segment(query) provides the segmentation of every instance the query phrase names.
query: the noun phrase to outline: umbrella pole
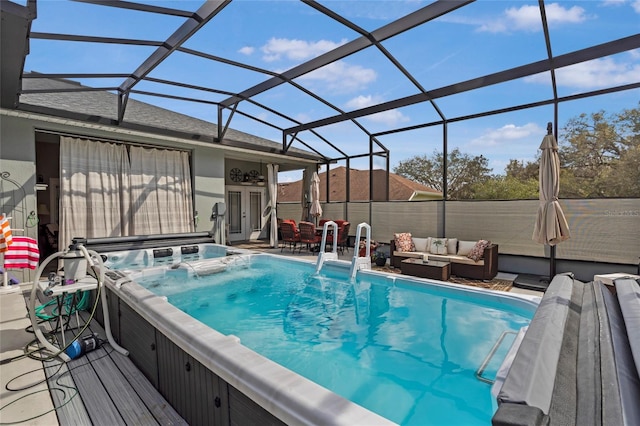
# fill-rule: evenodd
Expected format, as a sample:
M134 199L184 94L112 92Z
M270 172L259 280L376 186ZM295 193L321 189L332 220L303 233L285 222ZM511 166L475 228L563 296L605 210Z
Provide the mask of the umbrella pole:
M549 281L551 281L552 280L556 273L556 246L551 244L550 249L550 272Z

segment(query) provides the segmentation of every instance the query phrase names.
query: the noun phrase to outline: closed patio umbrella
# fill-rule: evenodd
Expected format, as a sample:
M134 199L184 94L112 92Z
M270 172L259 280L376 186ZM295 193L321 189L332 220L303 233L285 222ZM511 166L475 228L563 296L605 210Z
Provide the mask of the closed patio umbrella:
M570 231L562 209L558 201L560 178L560 163L558 153L558 145L552 131L552 124L548 123L547 129L548 133L544 138L540 146L541 154L539 173L539 198L540 202L537 213L537 218L532 238L536 242L551 246L550 267L550 280L555 274L555 245L570 238Z
M279 166L278 164L268 164L267 167L268 171L269 191L270 200L269 203L271 207L270 212L270 246L274 248L278 246L278 228L276 207L277 203L278 180L277 182Z
M320 196L320 179L317 173L318 172L314 172L311 181L310 191L312 199L312 203L310 209L310 215L316 218L322 215L323 211L319 200Z
M306 189L309 184L309 177L306 170L303 170L302 180L301 195L301 221L310 221L309 214L310 216L309 209L309 194Z

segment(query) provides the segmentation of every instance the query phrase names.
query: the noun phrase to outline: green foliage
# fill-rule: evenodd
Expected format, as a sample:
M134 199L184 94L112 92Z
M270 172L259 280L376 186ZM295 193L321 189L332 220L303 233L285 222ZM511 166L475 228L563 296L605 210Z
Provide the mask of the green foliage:
M560 198L567 198L636 197L640 197L640 156L637 152L640 148L640 107L609 116L603 111L590 114L583 114L569 120L562 130L560 141L561 177Z
M521 179L511 176L496 175L483 184L474 185L473 190L473 195L475 199L507 200L520 199L538 199L539 195L539 185L538 178L533 178Z
M490 177L491 169L488 168L488 160L483 155L472 157L467 154L463 154L457 148L449 153L447 169L448 173L448 199L467 199L473 196L472 186L487 181ZM416 156L401 162L393 169L394 173L425 185L437 190L443 192L443 168L444 157L442 152L434 151L433 157L421 156Z
M529 162L525 163L517 160L511 159L509 163L505 168L506 176L521 180L535 179L537 182L539 173L539 161L540 153L538 153L538 159L534 162Z
M560 132L559 151L561 166L560 198L640 197L640 101L638 106L609 116L603 111L571 118ZM535 162L525 162L511 159L506 167L504 175L491 175L487 159L482 156L473 157L462 153L456 148L448 155L448 199L538 199L539 151ZM395 173L443 192L443 154L435 150L432 156L420 155L401 162L393 169Z

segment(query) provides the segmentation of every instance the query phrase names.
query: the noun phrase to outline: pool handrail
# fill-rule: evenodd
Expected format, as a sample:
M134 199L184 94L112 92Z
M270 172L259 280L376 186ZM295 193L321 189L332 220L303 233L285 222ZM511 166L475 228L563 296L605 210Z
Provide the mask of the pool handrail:
M316 267L316 273L319 273L322 267L323 263L327 260L337 260L338 258L337 250L338 238L338 226L336 222L329 220L323 224L323 231L320 249L318 256ZM328 226L332 226L333 230L333 234L334 238L332 238L333 245L333 249L330 253L325 252L326 246L326 242L328 234Z
M363 269L371 269L371 226L363 221L357 227L355 244L357 245L354 249L354 254L351 265L350 277L353 281L358 270ZM361 232L363 228L366 230L366 241L365 239L366 251L364 257L359 257L359 252L358 247L361 240Z

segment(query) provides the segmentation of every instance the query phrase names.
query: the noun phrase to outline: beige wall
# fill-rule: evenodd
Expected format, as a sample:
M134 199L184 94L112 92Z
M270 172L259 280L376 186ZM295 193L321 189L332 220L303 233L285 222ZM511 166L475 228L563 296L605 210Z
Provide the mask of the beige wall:
M0 171L9 172L12 179L18 182L20 188L10 188L8 182L2 180L2 208L13 217L12 228L23 228L22 224L26 223L26 216L32 210L37 211L37 201L35 188L36 178L36 152L35 131L41 130L82 135L89 137L116 139L125 142L133 142L192 150L193 156L192 178L194 183L194 209L199 212L199 222L196 231L209 231L213 226L209 220L211 208L215 202L224 201L225 175L224 150L216 147L185 143L170 139L164 140L157 137L147 137L141 134L121 134L94 128L84 122L75 127L70 121L66 123L55 121L39 120L37 115L32 114L28 117L19 117L4 109L0 113ZM38 238L38 226L26 229L24 235ZM17 193L22 194L23 189L27 197L21 196L13 203L13 195L7 192L17 189ZM38 158L39 168L46 169L48 165L39 163L50 161L46 158ZM46 191L38 191L38 196L43 202L47 197ZM21 279L21 271L15 271L14 275ZM24 271L25 279L29 278L30 271ZM51 164L56 161L51 158Z
M442 201L406 202L373 202L370 221L368 203L350 203L346 206L347 216L341 214L345 209L344 203L331 203L323 206L323 218L346 219L352 223L351 234L355 234L357 223L364 222L371 224L373 239L388 242L396 232L410 232L417 237L442 236L468 240L487 239L499 244L499 253L506 254L540 257L549 257L549 247L535 242L532 237L538 204L537 200L517 200L513 201L450 201L445 204L446 218L444 227L441 219L443 206ZM623 199L560 200L572 234L572 238L556 246L556 258L561 259L638 265L640 253L640 199ZM297 204L281 203L278 207L278 217L300 217L300 209ZM437 231L446 228L443 234Z
M37 238L38 228L27 226L27 216L32 211L36 211L35 170L35 142L33 128L28 122L10 117L0 116L0 172L9 172L9 178L17 182L19 188L7 181L1 180L2 189L0 210L13 218L11 224L12 228L23 228L26 230L15 234Z

